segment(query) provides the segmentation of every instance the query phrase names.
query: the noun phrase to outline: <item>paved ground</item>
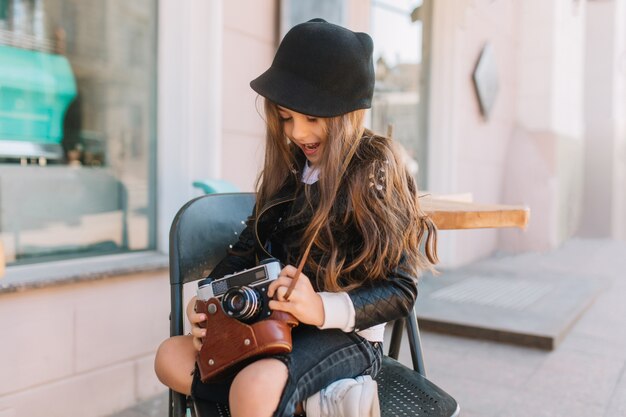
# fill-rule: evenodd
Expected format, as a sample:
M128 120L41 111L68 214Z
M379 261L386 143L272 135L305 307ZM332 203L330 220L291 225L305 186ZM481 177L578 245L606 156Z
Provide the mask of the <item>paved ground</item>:
M559 249L549 253L531 253L515 256L497 256L480 263L480 267L488 266L495 269L514 266L530 274L572 276L605 277L607 284L606 289L573 327L559 347L551 352L479 340L422 332L422 339L428 376L434 382L454 396L461 406L463 417L519 416L548 417L564 416L573 417L593 417L626 416L626 287L626 242L572 240ZM164 394L110 417L167 417L166 398ZM404 346L400 356L404 363L411 364L408 347Z

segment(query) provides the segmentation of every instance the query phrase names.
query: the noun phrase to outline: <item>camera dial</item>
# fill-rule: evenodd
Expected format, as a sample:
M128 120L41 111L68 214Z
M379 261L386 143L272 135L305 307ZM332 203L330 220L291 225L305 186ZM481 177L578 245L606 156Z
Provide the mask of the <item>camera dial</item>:
M223 310L230 316L242 321L249 321L255 319L261 310L261 298L258 292L253 288L246 286L242 286L238 287L232 287L223 295L222 302Z

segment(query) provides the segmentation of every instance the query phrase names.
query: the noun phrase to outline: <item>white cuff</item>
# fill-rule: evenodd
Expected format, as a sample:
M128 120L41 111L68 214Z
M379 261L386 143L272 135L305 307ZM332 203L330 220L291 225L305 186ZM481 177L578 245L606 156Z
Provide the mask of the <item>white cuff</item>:
M340 329L345 332L350 332L354 330L355 322L355 311L354 306L347 292L320 292L319 294L323 303L325 317L322 326L318 326L319 329L331 329L333 328Z

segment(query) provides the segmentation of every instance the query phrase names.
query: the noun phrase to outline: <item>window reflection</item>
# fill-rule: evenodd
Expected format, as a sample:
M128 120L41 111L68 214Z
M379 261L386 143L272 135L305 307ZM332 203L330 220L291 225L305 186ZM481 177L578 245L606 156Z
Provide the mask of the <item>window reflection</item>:
M154 248L154 162L150 156L154 153L156 38L156 0L112 1L88 0L0 0L0 234L8 265L64 258Z
M420 104L422 60L422 23L418 20L413 22L412 14L417 7L421 5L421 1L399 0L372 1L372 34L375 41L374 55L376 75L376 86L372 109L372 127L376 132L391 133L394 139L403 145L410 167L415 175L420 168L419 178L421 184L425 180L426 144L423 130Z

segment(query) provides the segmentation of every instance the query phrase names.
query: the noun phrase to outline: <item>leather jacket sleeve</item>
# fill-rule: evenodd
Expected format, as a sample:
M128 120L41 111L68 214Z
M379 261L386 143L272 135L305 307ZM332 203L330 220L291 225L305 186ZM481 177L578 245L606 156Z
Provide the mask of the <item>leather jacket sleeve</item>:
M254 220L252 216L247 219L246 226L240 234L237 242L233 244L232 248L228 250L227 256L219 262L209 275L212 278L220 278L226 275L256 266L255 246L254 227Z
M372 326L391 321L407 316L414 304L417 296L417 279L397 266L386 280L378 280L349 291L348 294L353 303L355 310L355 332Z

